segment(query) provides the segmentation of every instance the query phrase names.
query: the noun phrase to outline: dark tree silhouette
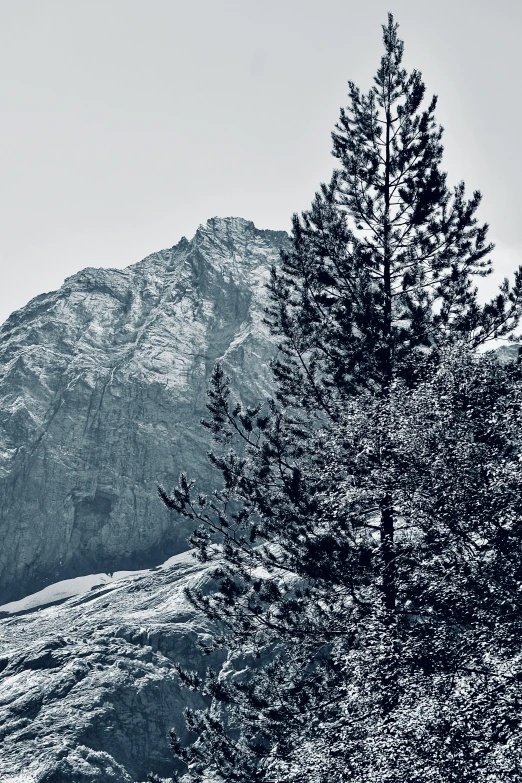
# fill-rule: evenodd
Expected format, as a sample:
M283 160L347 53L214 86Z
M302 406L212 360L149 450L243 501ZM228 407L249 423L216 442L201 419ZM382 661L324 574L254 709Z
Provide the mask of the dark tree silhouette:
M519 672L515 659L521 603L520 455L520 367L475 352L489 340L511 334L521 318L522 270L487 305L479 305L474 280L491 272L486 226L477 225L478 191L467 201L463 183L450 192L441 168L441 129L434 120L435 98L423 110L424 86L419 72L402 69L403 46L392 15L383 29L384 53L372 88L365 96L350 82L349 103L333 133L334 153L340 164L328 185L322 185L309 211L294 217L291 249L282 254L281 268L272 270L267 321L281 342L273 365L276 397L249 409L232 401L229 378L216 366L209 391L209 430L220 449L210 457L223 478L223 487L212 496L194 496L192 483L184 476L172 494L159 490L165 505L199 524L190 540L202 562L215 560L216 593L190 593L191 601L224 629L213 642L252 663L249 676L226 679L210 671L205 681L181 671L184 682L214 698L210 710L186 715L197 741L184 750L173 737L174 751L190 765L187 780L327 782L334 781L480 781L520 779Z

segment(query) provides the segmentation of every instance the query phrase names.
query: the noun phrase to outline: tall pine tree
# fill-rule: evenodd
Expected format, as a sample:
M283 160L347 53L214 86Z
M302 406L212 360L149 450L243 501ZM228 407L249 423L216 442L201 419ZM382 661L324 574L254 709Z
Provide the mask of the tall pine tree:
M446 185L446 175L440 171L442 129L435 122L436 97L421 111L425 90L419 71L409 74L402 68L403 42L399 40L392 15L383 29L384 53L371 90L364 96L353 83L349 83L350 108L343 110L333 135L333 152L341 164L329 186L322 186L309 212L293 219L293 251L283 255L282 272L273 270L271 324L276 335L282 335L281 358L274 366L279 400L285 407L318 409L333 421L345 398L363 388L385 396L393 378L401 377L415 383L419 354L436 351L457 339L475 347L510 333L518 323L522 285L520 270L511 290L506 280L496 298L482 308L478 302L475 278L491 274L490 245L486 242L487 225L478 226L476 213L481 197L478 191L467 201L462 183L451 192ZM388 564L383 574L385 600L391 612L394 605L393 554L393 488L381 501L381 537L383 560Z
M211 710L187 716L199 739L189 749L174 748L189 765L188 780L258 781L450 781L519 779L518 671L515 660L522 579L519 514L519 370L473 354L489 340L510 334L519 322L522 287L522 270L485 307L479 304L474 280L491 272L486 227L476 224L480 193L467 200L462 183L451 192L441 171L441 129L434 120L435 99L423 110L424 88L420 74L402 69L403 45L391 14L383 30L384 52L372 89L365 96L350 82L349 101L332 136L339 165L329 185L322 186L309 211L293 220L292 248L272 272L268 320L281 345L273 367L277 398L251 409L232 402L230 383L218 366L209 391L211 420L206 425L222 448L210 458L223 475L223 487L211 497L195 496L185 476L171 495L159 492L167 506L199 523L191 541L202 561L217 559L218 590L213 595L191 594L192 602L226 629L214 642L252 661L251 676L227 681L210 672L204 684L194 675L180 673L188 686L201 689L215 699Z

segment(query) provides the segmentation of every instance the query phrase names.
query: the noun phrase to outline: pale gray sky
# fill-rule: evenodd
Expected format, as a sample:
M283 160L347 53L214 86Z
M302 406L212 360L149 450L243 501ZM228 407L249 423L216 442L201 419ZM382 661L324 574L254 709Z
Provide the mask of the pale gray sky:
M2 127L0 193L0 321L37 294L58 287L65 277L87 266L125 266L194 232L208 217L236 215L253 220L259 228L288 229L292 212L307 208L320 182L328 179L335 161L330 156L330 134L345 98L348 78L368 90L381 54L381 27L389 9L395 14L406 47L405 64L423 71L428 94L439 94L438 118L445 128L445 166L452 184L464 178L469 191L479 187L484 196L481 218L490 222L492 239L497 242L496 264L503 274L522 261L522 168L519 135L522 124L521 81L522 3L512 0L368 0L27 0L0 0L0 119Z

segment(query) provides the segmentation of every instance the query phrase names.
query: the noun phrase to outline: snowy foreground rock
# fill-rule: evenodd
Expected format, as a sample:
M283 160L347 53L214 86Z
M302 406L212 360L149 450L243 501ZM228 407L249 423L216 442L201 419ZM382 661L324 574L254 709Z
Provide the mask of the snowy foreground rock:
M205 621L195 614L183 595L184 586L200 584L208 578L205 569L187 553L172 558L160 568L137 573L100 586L58 605L44 607L0 620L0 782L5 783L128 783L145 780L149 771L167 775L172 772L174 762L169 751L168 732L173 725L184 736L183 707L202 705L195 695L179 686L173 663L202 672L209 663L219 667L220 659L202 655L197 646L197 639L206 637Z
M200 227L192 241L185 240L124 270L88 268L68 279L58 291L39 296L7 319L0 333L0 604L15 600L55 582L86 574L149 567L186 548L187 531L159 502L156 491L158 481L170 489L183 469L198 480L198 486L208 491L212 474L206 458L208 439L198 422L205 413L207 379L216 360L222 360L244 400L258 399L268 388L268 363L275 350L262 320L270 265L277 262L286 233L259 230L250 222L237 218L215 219Z

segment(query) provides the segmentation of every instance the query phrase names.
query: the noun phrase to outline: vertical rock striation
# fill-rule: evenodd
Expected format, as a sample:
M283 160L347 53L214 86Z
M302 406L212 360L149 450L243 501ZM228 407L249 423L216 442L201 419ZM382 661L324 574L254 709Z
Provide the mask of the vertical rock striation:
M286 233L259 230L250 222L239 218L213 219L200 227L191 242L183 238L175 247L154 254L124 270L89 268L67 279L58 291L41 295L10 316L0 331L0 605L58 580L88 573L151 566L186 548L187 530L157 502L156 483L173 484L183 468L207 490L211 482L211 470L206 459L207 439L198 422L205 413L207 379L216 360L222 360L245 398L257 398L267 392L269 381L268 363L275 350L262 319L270 265L277 262Z

